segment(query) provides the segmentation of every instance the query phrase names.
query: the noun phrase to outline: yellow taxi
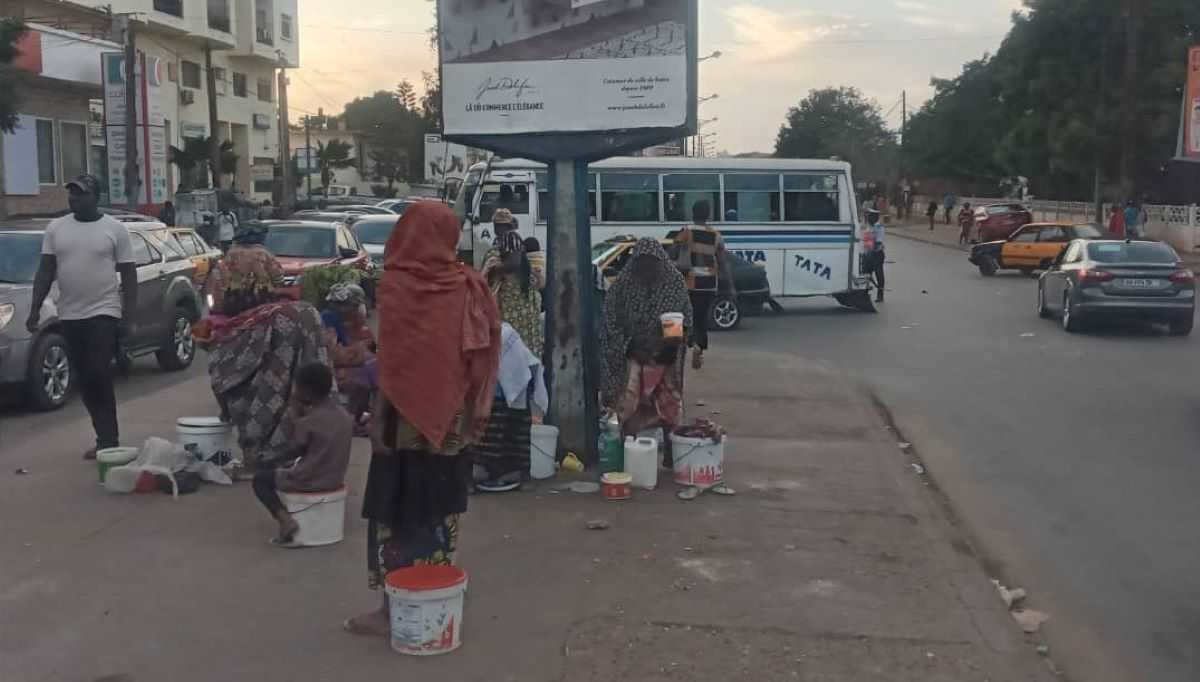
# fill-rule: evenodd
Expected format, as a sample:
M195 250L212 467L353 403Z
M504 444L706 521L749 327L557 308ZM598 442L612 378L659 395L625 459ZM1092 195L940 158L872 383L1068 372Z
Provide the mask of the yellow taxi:
M1030 223L1013 232L1006 240L977 244L971 249L969 261L977 267L983 276L992 276L1000 269L1014 269L1028 274L1049 268L1069 242L1075 239L1103 239L1106 233L1099 226L1089 223L1079 224L1057 223Z

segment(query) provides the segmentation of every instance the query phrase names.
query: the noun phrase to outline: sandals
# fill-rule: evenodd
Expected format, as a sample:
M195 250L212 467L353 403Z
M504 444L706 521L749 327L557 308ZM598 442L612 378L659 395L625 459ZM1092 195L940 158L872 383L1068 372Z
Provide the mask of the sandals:
M521 488L521 480L508 481L496 480L488 480L476 484L476 488L482 492L494 493L507 492Z
M342 626L345 631L353 635L368 637L390 637L390 628L385 632L359 624L357 617L351 617L343 621Z

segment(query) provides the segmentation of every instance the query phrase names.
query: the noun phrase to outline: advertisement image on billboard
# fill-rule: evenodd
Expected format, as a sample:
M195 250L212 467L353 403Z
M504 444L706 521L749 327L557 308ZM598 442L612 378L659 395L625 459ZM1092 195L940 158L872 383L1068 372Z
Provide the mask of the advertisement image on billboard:
M444 132L448 135L515 135L535 133L579 133L656 128L679 128L689 123L691 51L689 44L695 34L695 0L438 0L443 89Z

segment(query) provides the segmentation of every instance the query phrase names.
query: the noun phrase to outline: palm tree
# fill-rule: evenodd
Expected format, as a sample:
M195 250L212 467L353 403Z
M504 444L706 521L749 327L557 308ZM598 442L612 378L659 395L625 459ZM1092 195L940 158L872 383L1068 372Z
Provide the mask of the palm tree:
M180 169L181 179L180 184L186 189L208 188L209 184L209 173L204 173L204 167L210 163L209 150L209 138L186 138L182 148L170 147L170 161ZM220 173L224 175L236 174L239 157L234 151L234 146L232 140L225 140L220 143Z
M327 194L328 188L332 181L335 169L349 168L354 166L356 162L350 155L352 148L350 144L334 138L327 145L318 141L317 145L316 156L317 165L321 175L321 183Z

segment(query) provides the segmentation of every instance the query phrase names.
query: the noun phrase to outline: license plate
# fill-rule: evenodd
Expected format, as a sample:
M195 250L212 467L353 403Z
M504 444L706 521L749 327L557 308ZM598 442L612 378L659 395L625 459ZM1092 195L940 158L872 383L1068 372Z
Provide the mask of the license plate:
M1125 278L1120 280L1120 284L1123 288L1140 289L1144 289L1159 288L1159 282L1151 279L1137 279Z

